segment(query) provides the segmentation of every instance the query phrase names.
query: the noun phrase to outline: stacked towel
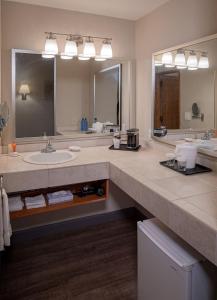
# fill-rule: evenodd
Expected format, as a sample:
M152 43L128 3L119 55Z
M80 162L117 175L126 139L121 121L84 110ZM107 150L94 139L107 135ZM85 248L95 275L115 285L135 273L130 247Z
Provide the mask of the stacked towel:
M55 192L53 193L49 193L47 194L48 200L49 205L60 203L70 201L74 200L73 199L73 195L71 191L70 190L66 191L62 190L62 191Z
M11 228L9 210L8 201L8 197L4 189L3 188L2 196L0 192L0 251L3 250L4 250L4 246L10 246L10 238L12 234L12 230Z
M24 203L22 201L20 196L16 196L18 197L10 197L9 200L9 210L10 212L19 211L23 209Z
M33 197L25 197L25 200L26 208L29 209L43 207L47 206L46 205L44 196L41 194L42 195L38 195Z

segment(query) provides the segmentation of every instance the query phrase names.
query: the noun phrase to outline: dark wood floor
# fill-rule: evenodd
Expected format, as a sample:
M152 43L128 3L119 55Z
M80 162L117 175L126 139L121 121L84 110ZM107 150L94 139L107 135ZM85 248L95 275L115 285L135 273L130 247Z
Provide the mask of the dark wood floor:
M136 221L131 219L120 219L122 220L111 221L103 224L91 226L87 229L73 231L69 230L62 232L50 232L42 237L36 237L32 240L28 240L20 243L16 243L9 251L1 273L0 284L0 300L16 300L23 299L27 300L52 299L95 300L136 300Z

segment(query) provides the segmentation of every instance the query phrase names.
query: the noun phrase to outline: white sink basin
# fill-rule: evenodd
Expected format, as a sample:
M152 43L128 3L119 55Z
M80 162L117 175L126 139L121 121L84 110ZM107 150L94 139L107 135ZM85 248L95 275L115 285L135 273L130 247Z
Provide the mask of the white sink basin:
M42 152L33 153L24 157L23 159L24 161L29 163L42 165L45 164L59 164L67 162L75 159L78 156L74 153L72 153L68 151L55 151L57 152L47 153L40 153Z

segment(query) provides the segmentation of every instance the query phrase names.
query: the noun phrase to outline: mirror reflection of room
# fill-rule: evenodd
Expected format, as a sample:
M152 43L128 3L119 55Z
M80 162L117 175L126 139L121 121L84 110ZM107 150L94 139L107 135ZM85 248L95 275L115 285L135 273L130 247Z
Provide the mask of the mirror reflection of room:
M217 44L217 40L213 39L205 42L172 51L166 52L155 56L155 100L154 123L154 127L157 128L164 126L168 129L194 129L201 130L212 129L216 127L216 106L215 102L216 76L216 70L217 62L216 58Z
M84 133L101 134L110 134L118 128L119 130L124 123L129 128L129 85L130 70L129 61L120 59L111 59L103 61L90 60L86 61L80 60L76 58L70 60L62 59L59 55L55 58L46 58L38 54L31 51L21 50L14 50L12 63L15 70L14 75L15 89L15 132L16 138L23 138L49 136L70 136L77 137Z

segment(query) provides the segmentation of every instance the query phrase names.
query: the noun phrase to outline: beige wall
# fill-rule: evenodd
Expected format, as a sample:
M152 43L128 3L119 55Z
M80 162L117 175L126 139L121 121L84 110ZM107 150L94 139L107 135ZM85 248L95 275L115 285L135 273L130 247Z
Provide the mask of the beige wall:
M130 21L100 16L69 11L37 6L2 1L2 43L3 41L2 54L2 78L2 99L11 103L11 62L10 49L12 48L29 49L41 51L43 49L45 40L44 31L75 33L89 35L111 37L113 40L113 51L115 57L119 57L130 58L134 57L134 22ZM64 45L64 38L59 43L62 52ZM6 132L11 132L12 122L8 127Z
M137 76L137 106L136 110L137 114L137 125L140 129L142 136L148 137L152 122L152 60L152 53L175 45L191 41L204 36L217 33L217 0L172 0L147 16L137 21L135 35L136 42Z

